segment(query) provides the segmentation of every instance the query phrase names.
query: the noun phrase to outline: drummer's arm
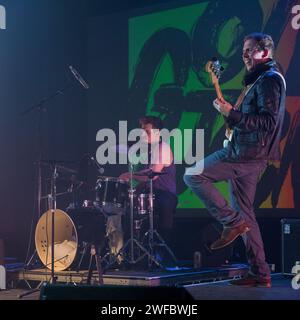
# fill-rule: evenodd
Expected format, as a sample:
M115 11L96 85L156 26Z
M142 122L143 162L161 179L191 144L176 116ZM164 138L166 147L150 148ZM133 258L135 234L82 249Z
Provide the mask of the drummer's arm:
M154 162L150 167L153 172L160 172L162 171L164 167L166 167L170 166L173 161L173 154L171 149L169 145L167 144L162 144L160 148L159 149L159 154L158 152L159 159L154 157ZM153 180L159 179L158 178L159 176L155 176Z
M138 171L139 174L143 173L147 173L147 171L160 172L162 171L164 167L168 167L173 161L173 156L172 151L169 145L165 144L159 149L160 151L157 155L157 156L158 157L154 156L153 161L154 162L150 167L150 169L146 169ZM133 179L138 181L139 182L145 182L149 181L147 176L142 176L133 174ZM121 179L128 180L130 179L130 174L131 173L127 172L120 176ZM155 176L153 180L155 180L160 176Z
M148 177L146 176L141 176L133 174L132 177L135 180L139 182L146 182L148 181ZM127 181L130 180L131 176L131 173L129 172L128 172L121 174L119 177L119 178ZM150 169L144 169L146 170L141 170L137 172L139 173L146 173L150 171Z
M150 173L151 171L156 172L160 172L163 170L164 166L163 164L155 164L150 167L150 169L141 170L135 173L143 174L141 173ZM139 182L146 182L148 181L148 177L146 175L144 176L133 174L132 176L134 180L138 181ZM120 177L121 179L128 180L130 179L130 172L129 172L122 174ZM158 177L159 176L155 176L152 180L156 180Z

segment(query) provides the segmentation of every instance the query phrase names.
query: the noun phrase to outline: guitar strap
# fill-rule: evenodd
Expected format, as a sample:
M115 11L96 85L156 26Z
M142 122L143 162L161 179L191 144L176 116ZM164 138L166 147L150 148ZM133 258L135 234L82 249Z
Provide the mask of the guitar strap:
M244 99L253 86L262 78L264 74L263 74L259 76L254 83L250 84L247 86L245 86L237 100L237 101L234 107L236 111L237 110L238 110L242 103Z
M238 110L242 103L245 97L253 86L264 76L271 71L267 71L266 72L259 76L254 83L247 86L243 89L234 106L234 109L237 110ZM282 74L276 71L272 71L271 72L276 74L282 79L285 90L286 90L286 82Z
M237 110L238 110L244 99L249 90L251 85L247 85L249 86L244 87L241 93L237 99L236 104L235 102L234 109Z

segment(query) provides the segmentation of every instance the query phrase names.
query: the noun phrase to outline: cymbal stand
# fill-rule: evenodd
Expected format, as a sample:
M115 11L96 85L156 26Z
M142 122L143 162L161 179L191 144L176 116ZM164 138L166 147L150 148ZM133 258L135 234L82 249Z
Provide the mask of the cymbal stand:
M51 194L48 195L48 200L49 206L51 210L51 224L52 222L51 231L51 277L49 282L53 283L54 284L56 283L56 279L54 271L54 245L55 227L54 225L55 221L56 199L56 180L58 176L57 170L57 166L55 163L53 173L51 180ZM24 297L34 293L40 290L40 288L43 283L43 281L42 280L36 288L18 295L19 300L20 299ZM47 256L48 258L48 253Z

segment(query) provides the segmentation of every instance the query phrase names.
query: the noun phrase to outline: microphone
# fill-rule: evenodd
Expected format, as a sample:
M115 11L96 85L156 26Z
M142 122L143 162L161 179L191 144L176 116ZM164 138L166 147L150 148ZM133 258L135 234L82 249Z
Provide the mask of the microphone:
M104 172L105 171L103 167L101 167L95 159L94 157L90 157L90 161L91 159L92 161L97 168L99 173L102 175Z
M90 88L88 84L81 76L78 72L73 66L69 66L69 68L71 72L79 83L84 87L82 88L88 89Z

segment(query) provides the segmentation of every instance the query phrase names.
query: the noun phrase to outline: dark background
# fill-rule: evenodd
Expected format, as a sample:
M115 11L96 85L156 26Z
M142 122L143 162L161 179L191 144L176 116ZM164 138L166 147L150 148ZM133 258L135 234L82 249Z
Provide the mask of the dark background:
M78 169L80 159L86 154L94 155L96 149L95 132L102 127L114 128L119 120L128 120L128 18L140 12L149 12L164 8L170 8L182 5L183 1L153 1L39 0L2 0L0 4L5 6L7 17L7 30L0 30L0 113L1 178L0 183L0 237L5 240L6 255L17 257L22 260L34 251L34 229L39 217L36 207L36 162L41 151L43 159L75 161L70 167ZM175 229L179 233L177 244L178 255L183 258L191 258L192 253L198 249L197 243L201 241L201 228L211 221L204 212L200 217L196 209L177 212ZM296 217L300 214L293 210L261 210L258 214L266 242L273 244L267 247L267 255L272 260L279 261L278 254L274 258L274 242L278 248L280 242L279 219L284 216ZM299 91L297 79L299 68L295 67L287 74L288 92L289 96L299 96ZM88 91L84 90L72 77L68 69L69 64L75 66L87 80L92 88ZM65 87L67 83L71 84L70 88L44 104L44 110L35 109L25 115L20 114L40 101ZM46 194L50 171L48 167L43 166L43 194ZM294 60L300 55L300 41L298 41L292 64L298 66ZM38 143L38 130L39 116L41 120L41 150ZM59 198L58 207L63 209L69 199ZM96 179L95 172L90 168L91 181ZM62 182L58 189L64 191L66 187ZM107 175L111 175L111 168L105 168ZM112 23L108 25L111 16Z

